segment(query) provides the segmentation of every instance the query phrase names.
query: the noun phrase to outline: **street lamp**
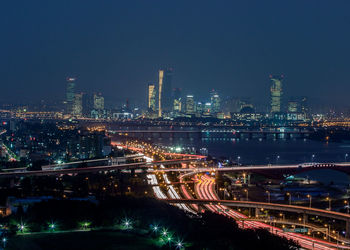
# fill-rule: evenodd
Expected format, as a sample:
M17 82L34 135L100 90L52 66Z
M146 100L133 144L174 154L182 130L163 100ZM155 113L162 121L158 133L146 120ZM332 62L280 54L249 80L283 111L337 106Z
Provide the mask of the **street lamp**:
M5 238L2 238L3 248L5 249L7 241L7 238L3 237Z
M345 163L347 161L348 153L346 153L345 156Z
M326 197L326 199L329 203L329 205L328 210L331 211L331 198L330 197Z
M290 194L289 192L285 194L288 196L289 196L289 205L291 205L291 201L292 199L291 192Z
M270 191L266 190L266 192L268 196L268 203L272 202L271 201L270 196Z
M237 160L238 166L239 164L239 162L241 157L239 156L238 155Z
M246 199L248 202L248 197L249 191L246 189L244 189L244 191L246 194Z
M280 158L279 154L276 158L276 163L277 165Z
M344 203L346 207L347 211L348 215L349 213L349 207L348 200L344 200Z
M313 153L311 158L313 159L311 159L313 164L315 156Z
M309 198L309 206L311 209L312 203L312 196L309 194L307 194L307 198Z

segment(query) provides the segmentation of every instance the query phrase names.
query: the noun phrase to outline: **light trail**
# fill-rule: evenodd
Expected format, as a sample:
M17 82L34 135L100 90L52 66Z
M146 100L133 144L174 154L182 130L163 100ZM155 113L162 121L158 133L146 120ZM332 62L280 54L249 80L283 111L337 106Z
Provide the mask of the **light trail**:
M337 244L331 243L316 239L306 236L293 233L289 233L285 232L279 228L275 227L260 222L250 221L241 222L243 221L237 221L238 226L242 228L262 228L267 229L271 232L277 235L285 237L285 238L294 240L300 244L303 248L312 249L318 249L322 250L337 249L337 247L349 249L349 247L341 246L337 246ZM196 192L201 199L217 200L218 198L214 190L214 179L205 175L201 177L200 182L196 186ZM225 214L230 217L236 219L244 219L248 217L229 208L225 206L221 205L205 205L209 210L221 214Z

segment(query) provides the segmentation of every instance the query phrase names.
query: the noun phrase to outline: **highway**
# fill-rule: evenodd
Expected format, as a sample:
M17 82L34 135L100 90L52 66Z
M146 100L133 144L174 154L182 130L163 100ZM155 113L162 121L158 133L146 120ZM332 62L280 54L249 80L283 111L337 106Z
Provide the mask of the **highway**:
M350 214L343 213L332 211L314 208L299 206L282 204L274 203L256 202L252 201L243 201L223 200L215 199L211 200L205 199L189 199L187 198L180 201L170 200L167 201L171 203L182 202L192 204L206 204L211 203L216 205L221 204L231 207L255 208L280 211L297 213L302 214L320 216L345 221L350 221Z
M308 163L285 165L258 165L242 166L230 167L212 168L214 167L206 168L198 168L194 169L188 168L187 169L181 168L171 168L163 170L161 171L170 172L184 172L199 173L215 171L229 172L238 171L247 171L262 170L266 170L299 169L317 169L337 167L344 168L349 168L350 171L350 162L344 162L342 163Z
M129 169L136 169L145 168L145 170L153 166L165 165L178 164L188 162L192 162L197 160L197 158L187 158L182 159L176 159L160 161L150 162L142 162L125 164L107 165L90 167L80 168L55 169L38 170L32 171L23 171L23 170L16 172L17 171L9 172L0 172L0 178L9 178L29 176L44 176L55 175L72 174L85 173L89 173L118 170Z
M303 248L310 249L339 249L336 244L309 237L301 234L292 233L284 232L282 229L265 224L260 222L252 221L239 221L239 219L246 218L248 217L231 209L226 206L219 204L213 204L209 204L205 205L210 211L228 216L237 220L238 225L243 228L262 228L266 229L275 234L281 236L297 241ZM200 199L205 200L218 200L218 196L216 195L214 187L215 187L214 183L215 179L212 178L205 175L204 174L195 186L196 193ZM350 249L350 247L345 246L341 246L342 249Z

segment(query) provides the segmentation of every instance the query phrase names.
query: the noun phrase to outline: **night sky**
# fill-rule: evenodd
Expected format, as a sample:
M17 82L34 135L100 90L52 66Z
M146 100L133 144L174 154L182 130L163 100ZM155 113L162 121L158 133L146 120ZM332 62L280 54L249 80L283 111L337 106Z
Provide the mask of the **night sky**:
M262 103L269 101L269 74L285 74L284 91L286 97L305 95L317 102L334 103L347 106L350 89L350 0L323 1L319 0L261 1L197 1L183 0L98 1L80 0L23 1L2 1L0 8L0 62L1 88L0 97L2 102L31 101L42 99L59 100L64 98L65 78L69 76L77 76L79 89L88 92L98 91L103 93L109 102L119 101L127 98L145 104L147 84L157 80L157 69L167 65L174 68L173 86L182 87L184 94L193 94L199 98L207 98L210 89L216 88L222 96L245 96Z

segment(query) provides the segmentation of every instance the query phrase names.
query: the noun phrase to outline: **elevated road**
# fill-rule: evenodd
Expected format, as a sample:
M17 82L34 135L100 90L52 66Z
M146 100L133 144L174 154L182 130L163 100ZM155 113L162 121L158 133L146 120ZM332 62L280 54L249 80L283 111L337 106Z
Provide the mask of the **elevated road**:
M11 178L15 177L34 176L42 176L57 175L70 174L89 173L93 173L106 171L138 169L149 168L153 166L168 165L177 164L196 161L198 158L189 158L185 159L178 159L161 161L149 162L143 162L124 164L110 165L90 167L80 168L76 168L54 169L41 170L29 171L23 171L23 170L16 172L0 172L0 178Z
M194 199L177 199L179 200L166 199L167 202L172 203L183 203L203 205L212 204L218 205L222 205L230 207L250 208L259 209L263 208L263 209L280 211L311 215L315 215L344 221L348 223L350 222L350 214L341 213L337 212L313 208L291 205L273 203L269 203L248 201L242 201L220 200Z
M158 171L171 172L171 171L178 172L191 172L194 174L199 173L216 171L221 172L230 172L241 171L245 172L264 171L286 170L286 172L296 170L300 171L305 170L328 169L334 169L346 172L346 171L350 171L350 162L344 162L342 163L312 163L304 164L282 165L262 165L240 166L231 167L213 168L214 167L208 168L173 168L163 169Z

